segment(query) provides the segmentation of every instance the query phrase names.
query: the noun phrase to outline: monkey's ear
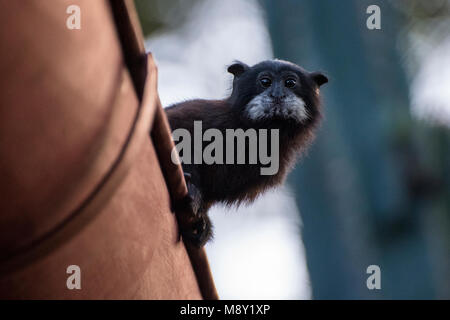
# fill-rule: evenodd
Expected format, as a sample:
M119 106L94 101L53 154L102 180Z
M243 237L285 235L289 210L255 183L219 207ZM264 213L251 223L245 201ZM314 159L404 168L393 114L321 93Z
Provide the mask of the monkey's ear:
M314 72L310 73L310 75L313 80L319 87L324 84L328 82L328 78L323 73L319 72Z
M243 73L249 68L249 66L239 61L236 61L236 62L228 67L227 71L234 75L236 77L238 77Z

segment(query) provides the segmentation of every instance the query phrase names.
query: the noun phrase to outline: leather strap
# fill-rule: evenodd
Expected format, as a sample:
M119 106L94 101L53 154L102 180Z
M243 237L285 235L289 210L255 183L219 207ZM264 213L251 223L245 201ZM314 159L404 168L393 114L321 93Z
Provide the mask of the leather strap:
M157 108L155 112L155 119L151 134L153 142L157 151L160 166L163 172L170 195L173 203L184 199L188 192L181 165L173 163L171 159L171 153L174 147L174 142L168 132L171 132L167 118L158 97L157 102ZM201 291L204 299L213 300L219 299L207 258L204 248L198 248L187 243L185 245ZM188 213L181 211L176 211L177 221L182 221L188 218L184 216ZM175 204L173 207L177 207Z

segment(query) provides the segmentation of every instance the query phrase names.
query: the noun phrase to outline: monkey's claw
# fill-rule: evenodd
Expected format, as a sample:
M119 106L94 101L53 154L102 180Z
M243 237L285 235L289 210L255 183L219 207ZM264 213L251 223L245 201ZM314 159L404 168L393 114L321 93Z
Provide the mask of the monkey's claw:
M199 248L203 247L212 237L212 230L210 220L206 217L200 217L199 219L192 223L189 227L181 229L181 234L184 240L194 245Z
M192 181L192 177L190 173L185 172L184 174L188 191L186 195L182 200L178 202L175 208L177 212L177 217L180 230L180 235L183 237L184 241L190 243L199 248L203 246L212 236L212 230L211 223L207 215L207 211L202 200L202 195L199 189L194 184Z

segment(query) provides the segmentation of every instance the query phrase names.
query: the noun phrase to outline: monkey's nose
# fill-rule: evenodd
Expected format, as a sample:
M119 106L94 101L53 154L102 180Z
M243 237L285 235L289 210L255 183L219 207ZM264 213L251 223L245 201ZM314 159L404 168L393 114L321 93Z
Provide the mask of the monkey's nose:
M286 95L276 95L270 94L270 96L275 104L279 104L284 100L285 96Z

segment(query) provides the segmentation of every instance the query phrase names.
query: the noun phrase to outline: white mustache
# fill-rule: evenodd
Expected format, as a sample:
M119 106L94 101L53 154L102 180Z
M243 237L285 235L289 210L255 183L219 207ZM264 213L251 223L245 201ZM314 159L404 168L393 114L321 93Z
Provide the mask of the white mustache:
M269 119L275 116L280 116L286 119L293 119L299 122L304 122L309 117L304 100L294 94L291 94L279 101L275 101L265 93L261 93L253 98L245 107L245 112L249 118L256 121Z

